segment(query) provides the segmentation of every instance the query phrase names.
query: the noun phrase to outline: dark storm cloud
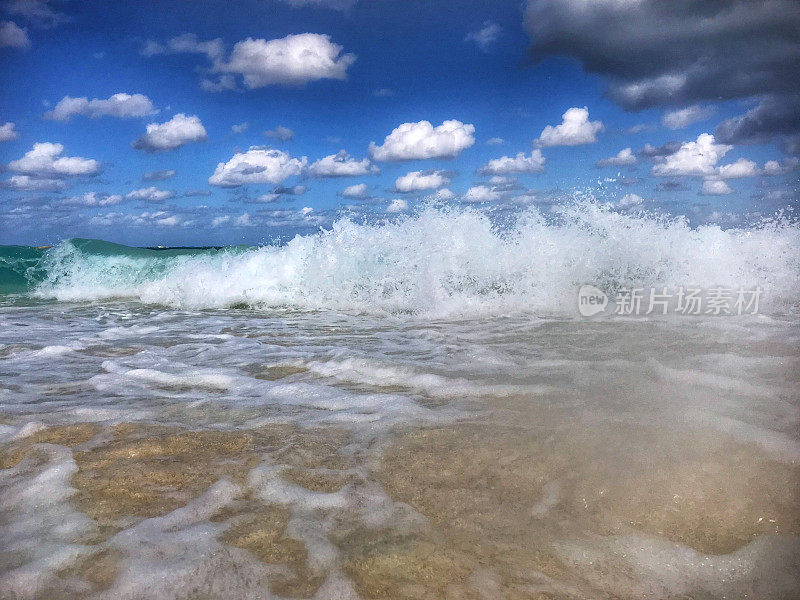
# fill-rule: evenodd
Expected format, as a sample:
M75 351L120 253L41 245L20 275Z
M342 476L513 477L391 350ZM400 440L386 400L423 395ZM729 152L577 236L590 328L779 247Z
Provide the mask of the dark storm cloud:
M705 100L722 100L759 95L783 95L795 92L800 76L800 4L795 0L595 0L528 0L525 16L525 27L531 39L531 57L538 61L550 55L565 55L579 60L587 71L608 76L610 81L609 95L626 109L636 110L671 105L683 105Z
M760 144L767 143L777 138L781 139L785 150L796 154L800 148L800 95L793 96L766 97L757 106L740 116L722 122L716 129L715 136L721 143L736 144Z

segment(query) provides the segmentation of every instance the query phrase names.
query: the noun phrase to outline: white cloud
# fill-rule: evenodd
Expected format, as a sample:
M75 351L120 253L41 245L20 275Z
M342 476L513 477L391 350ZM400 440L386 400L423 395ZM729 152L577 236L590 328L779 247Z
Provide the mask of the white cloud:
M439 188L450 184L450 179L444 172L440 171L427 172L415 171L397 178L395 182L395 191L400 192L411 192Z
M504 140L502 138L498 137L492 137L486 141L487 146L488 145L500 145L504 144Z
M231 218L229 215L223 215L225 216L221 216L215 217L212 221L212 222L211 226L215 228L225 224L229 222Z
M386 212L391 213L397 213L407 211L409 206L407 201L403 199L393 199L389 205L386 210Z
M95 175L100 172L100 164L97 160L78 157L68 157L62 156L64 149L62 144L45 142L34 144L32 149L20 159L9 163L8 168L12 171L36 178L47 179L59 179L69 177L88 176Z
M657 176L713 176L718 161L734 147L723 144L717 144L713 135L705 133L700 135L695 142L684 142L677 151L670 155L656 158L657 162L652 169L652 175Z
M613 205L617 208L622 209L630 208L642 204L644 200L641 196L631 193L624 196Z
M283 126L279 126L272 130L268 130L264 132L265 137L279 140L280 141L288 141L294 139L295 135L294 131L289 128Z
M449 120L434 128L430 122L424 120L416 123L404 123L397 127L387 136L381 146L377 146L374 142L370 142L369 149L370 154L375 160L388 161L395 161L437 158L449 158L457 156L461 151L472 146L475 142L474 133L476 128L471 124L466 124L456 120Z
M301 214L305 216L310 214L315 210L311 207L305 206L307 207L303 207L299 212Z
M147 116L157 112L148 96L140 94L117 93L105 100L97 99L89 100L85 97L77 98L66 96L59 101L53 110L47 112L42 116L46 119L62 121L68 121L74 116L81 115L93 118L108 116L120 118L130 118Z
M445 188L438 190L434 195L433 193L433 198L438 201L448 201L454 198L455 194L450 190Z
M15 175L1 182L3 186L18 191L60 191L67 187L65 182L60 179L51 179L47 178L43 179L32 177L28 175Z
M342 46L332 42L329 36L310 33L302 33L271 40L249 38L236 43L228 60L215 62L213 71L221 73L241 74L245 86L250 89L264 87L270 85L303 85L309 82L324 79L345 80L347 75L347 69L356 61L356 55L348 53L342 54Z
M299 175L304 172L307 166L307 158L296 159L282 151L257 147L252 147L245 153L238 152L226 163L219 163L209 180L210 185L225 187L235 187L247 184L254 184L267 183L278 184L292 176Z
M724 179L751 177L758 176L761 172L756 163L750 160L743 158L739 158L736 162L718 167L716 171L717 177Z
M0 23L0 47L5 47L26 48L30 46L30 41L27 34L27 30L18 26L14 22L8 21L4 21Z
M378 97L389 97L394 96L394 92L392 89L388 88L379 88L373 92L373 96Z
M116 194L112 195L106 194L102 194L95 192L91 192L68 198L62 201L63 204L78 206L95 207L100 207L116 205L122 203L125 199L122 195Z
M175 196L174 192L165 190L161 190L153 186L134 190L126 194L126 198L132 200L137 200L155 203L160 203Z
M469 202L477 203L498 200L501 196L500 192L490 187L480 185L469 188L465 195L463 196L462 201Z
M18 132L16 131L16 127L15 123L11 122L7 122L0 126L0 142L12 141L18 138L19 136Z
M792 158L787 158L780 162L773 160L766 162L763 169L763 174L770 176L782 175L800 168L800 158L796 157L790 157Z
M562 146L573 146L593 143L597 141L597 134L605 129L602 121L589 121L589 115L588 108L573 107L567 110L562 116L562 123L556 126L546 126L536 142L539 147Z
M176 172L174 169L167 169L163 170L145 172L143 176L143 180L148 181L161 181L169 179L175 176Z
M533 149L530 156L527 156L521 152L514 157L503 156L501 158L489 160L487 164L480 168L479 172L484 175L505 175L517 173L539 173L544 172L546 159L539 149Z
M207 133L200 120L197 116L187 116L182 113L178 113L171 119L163 123L152 123L147 125L145 134L133 143L134 148L152 152L173 150L189 143L207 140Z
M616 167L633 165L637 163L637 159L630 147L618 151L620 152L615 156L599 160L596 164L597 167L615 166Z
M49 0L13 0L5 3L5 10L11 14L21 15L27 19L36 27L46 29L53 28L63 23L70 21L72 19L64 14L54 10L49 5Z
M485 21L482 28L477 31L468 33L464 40L474 42L483 52L488 52L493 42L499 38L502 28L496 23L489 21Z
M206 56L211 60L220 59L224 53L224 45L221 39L217 39L201 42L195 34L187 33L170 39L164 44L150 40L147 41L141 52L143 55L148 57L161 54L175 54L179 53L202 54Z
M667 112L662 117L662 124L667 128L673 130L684 128L694 123L706 120L714 114L715 110L713 106L702 107L698 105L693 105L685 108Z
M249 213L244 213L238 217L234 221L234 225L238 227L248 227L256 225L252 220Z
M114 212L94 216L90 221L90 224L103 227L117 227L124 224L141 227L164 227L187 226L192 225L193 221L189 220L185 220L182 216L169 213L165 211L156 211L152 212L146 211L139 214L133 214Z
M367 184L362 183L349 186L343 189L341 193L342 196L350 198L362 198L367 197L369 193Z
M357 2L359 0L281 0L285 3L293 7L298 8L308 6L317 6L331 9L333 10L346 11L353 7Z
M240 124L236 124L231 127L231 131L236 134L239 134L245 132L250 126L249 122L244 122Z
M327 156L314 162L309 168L309 173L315 177L336 177L359 176L371 173L376 173L380 171L366 158L360 160L350 157L346 151L342 150L336 154Z
M701 195L726 195L733 192L726 182L720 179L708 179L702 182Z

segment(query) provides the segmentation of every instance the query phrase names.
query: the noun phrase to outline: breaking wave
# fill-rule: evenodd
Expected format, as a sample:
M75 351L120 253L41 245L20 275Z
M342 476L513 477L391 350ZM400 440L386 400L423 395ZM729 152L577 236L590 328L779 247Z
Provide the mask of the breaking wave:
M499 225L482 212L468 208L429 208L396 221L379 224L363 224L344 219L315 234L296 237L284 245L214 250L160 251L133 248L92 240L70 240L17 264L6 246L0 265L0 287L7 278L19 288L25 282L30 295L62 301L100 301L106 299L129 299L145 303L192 309L241 306L430 316L495 315L524 311L540 314L574 314L577 287L589 282L610 292L621 287L682 286L736 288L762 286L764 311L783 312L800 306L800 227L797 222L780 216L746 229L724 229L716 225L691 227L685 219L643 213L622 215L603 204L584 202L554 209L547 216L532 208L515 215L512 222Z

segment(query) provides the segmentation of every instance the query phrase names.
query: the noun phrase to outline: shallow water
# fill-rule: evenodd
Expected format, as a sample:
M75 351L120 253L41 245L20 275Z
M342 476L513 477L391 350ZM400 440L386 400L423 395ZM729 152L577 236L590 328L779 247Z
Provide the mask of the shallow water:
M381 226L339 222L331 230L272 247L163 252L74 239L47 251L4 247L0 260L0 598L255 598L382 599L611 598L800 598L800 227L784 219L766 221L750 229L692 228L682 219L616 213L600 204L560 208L550 220L528 210L502 225L475 211L432 209ZM763 292L759 313L740 316L578 317L577 292L586 283L612 294L624 287L760 288Z
M800 590L800 386L800 328L796 320L770 316L594 320L524 316L454 321L240 309L187 311L122 302L99 305L59 303L3 306L0 373L3 452L0 589L12 598L99 597L253 597L278 596L338 598L796 597Z

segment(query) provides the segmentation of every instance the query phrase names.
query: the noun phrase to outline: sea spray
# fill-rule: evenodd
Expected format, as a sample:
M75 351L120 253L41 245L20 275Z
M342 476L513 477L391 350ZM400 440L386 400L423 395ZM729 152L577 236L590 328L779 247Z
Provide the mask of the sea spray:
M285 245L201 251L161 252L86 240L63 242L42 257L43 277L32 287L35 296L63 301L92 301L125 297L145 303L193 309L238 306L414 315L431 318L528 312L543 314L574 314L576 289L586 282L611 292L623 287L762 287L764 311L784 312L800 305L800 226L788 218L778 217L747 229L723 229L716 225L691 227L685 219L645 213L618 213L606 204L585 201L554 208L548 215L530 207L501 227L482 211L470 208L424 208L418 213L380 224L363 224L344 219L315 234L295 237Z

